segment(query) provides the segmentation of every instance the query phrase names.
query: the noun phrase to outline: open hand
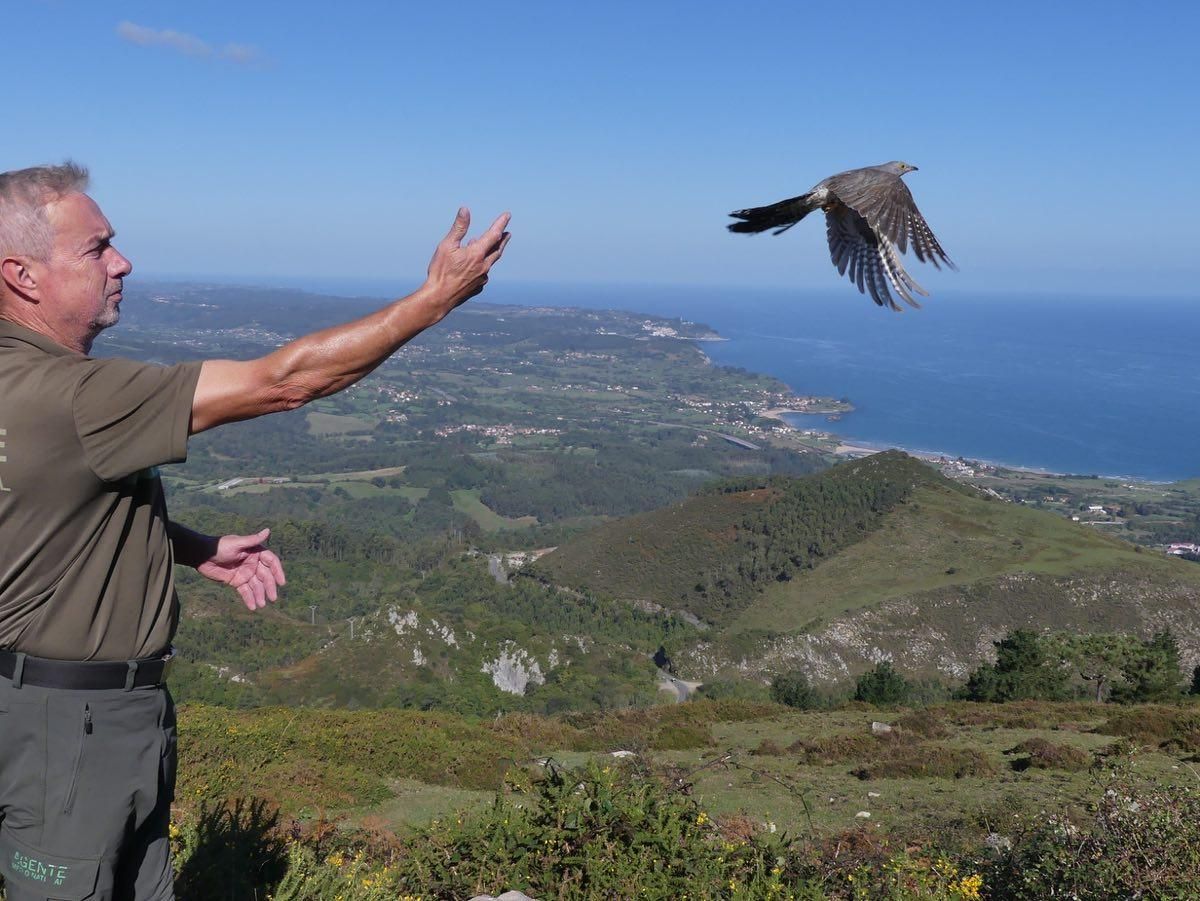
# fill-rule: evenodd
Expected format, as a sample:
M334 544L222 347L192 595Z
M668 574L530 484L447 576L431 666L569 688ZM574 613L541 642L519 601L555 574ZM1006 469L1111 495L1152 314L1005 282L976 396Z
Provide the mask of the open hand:
M263 529L258 533L247 536L229 535L218 538L214 553L195 568L199 573L212 581L227 584L238 592L248 609L253 610L265 607L267 601L276 602L278 595L278 587L287 583L280 559L264 546L271 530Z
M504 213L479 237L463 243L470 226L470 211L465 207L461 207L449 232L436 249L428 270L428 285L448 302L447 312L472 297L480 293L487 282L490 269L500 259L511 236L505 229L511 218L510 213Z

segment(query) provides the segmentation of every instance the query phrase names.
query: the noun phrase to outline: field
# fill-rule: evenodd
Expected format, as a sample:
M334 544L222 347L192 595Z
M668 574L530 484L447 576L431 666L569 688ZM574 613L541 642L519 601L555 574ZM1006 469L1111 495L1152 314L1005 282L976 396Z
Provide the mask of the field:
M612 761L611 751L633 751L651 769L690 784L693 797L716 819L748 817L756 826L821 837L860 826L911 839L952 834L969 841L1052 809L1079 815L1093 802L1108 767L1126 764L1136 780L1194 787L1195 735L1184 734L1200 717L1193 708L1118 708L1110 705L1029 703L1004 705L944 704L916 711L856 705L825 711L797 711L773 705L693 702L638 711L562 719L521 716L474 722L455 717L393 710L355 713L275 709L239 712L204 707L184 708L181 717L181 798L185 804L234 796L264 796L301 820L330 815L347 825L376 822L400 831L484 802L547 757L565 765ZM890 725L889 733L873 735L872 723Z

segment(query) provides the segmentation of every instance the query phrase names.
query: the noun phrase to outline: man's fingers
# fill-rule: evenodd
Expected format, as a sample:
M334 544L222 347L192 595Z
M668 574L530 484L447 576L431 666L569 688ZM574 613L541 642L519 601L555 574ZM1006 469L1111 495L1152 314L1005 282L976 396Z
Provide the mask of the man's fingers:
M511 219L511 213L505 212L498 217L487 230L478 240L489 252L500 242Z
M236 587L236 589L246 607L252 611L256 609L253 592L248 583L244 583Z
M458 245L466 235L470 225L470 212L468 208L464 207L460 207L457 212L455 219L445 241Z
M266 563L277 585L286 585L286 578L282 564L278 557L273 552L267 551L262 554L262 561Z
M256 576L263 583L268 601L274 602L278 599L277 582L274 573L266 560L265 556L259 560Z
M484 258L489 267L499 260L503 253L511 237L511 233L505 232L498 243L492 251Z
M250 581L256 608L260 609L266 606L266 596L263 584L261 579L254 577Z

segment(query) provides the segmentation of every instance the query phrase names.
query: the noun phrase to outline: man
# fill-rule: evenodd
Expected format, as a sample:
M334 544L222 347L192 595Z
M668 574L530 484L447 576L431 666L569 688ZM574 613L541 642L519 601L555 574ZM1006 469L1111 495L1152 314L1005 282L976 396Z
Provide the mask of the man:
M481 291L509 240L505 213L478 239L464 243L470 215L464 207L434 254L422 288L362 319L309 335L251 362L213 360L167 367L88 356L94 338L119 319L123 279L133 267L113 246L114 231L86 190L87 172L71 163L0 174L0 866L10 899L168 899L174 897L167 831L175 771L175 719L165 677L179 612L171 565L179 562L235 589L251 610L275 600L284 576L279 560L264 545L269 533L212 538L169 521L156 465L184 460L188 436L223 424L293 408L344 389L369 373L404 343Z

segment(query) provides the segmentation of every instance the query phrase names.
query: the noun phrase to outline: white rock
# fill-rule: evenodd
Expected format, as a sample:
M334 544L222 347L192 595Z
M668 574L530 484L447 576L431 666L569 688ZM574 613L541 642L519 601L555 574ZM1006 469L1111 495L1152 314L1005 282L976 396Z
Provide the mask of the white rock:
M539 663L526 651L518 647L512 642L506 642L499 656L494 660L484 662L481 671L491 676L494 684L501 690L513 694L524 695L527 687L530 683L538 685L544 684L545 680Z
M625 758L632 757L636 756L634 752L627 750L619 750L611 752L611 756L617 758Z
M889 734L893 732L893 727L886 723L875 721L871 722L871 728L872 734L877 735Z
M871 813L868 811L860 811L855 814L855 818L867 819L871 819Z

